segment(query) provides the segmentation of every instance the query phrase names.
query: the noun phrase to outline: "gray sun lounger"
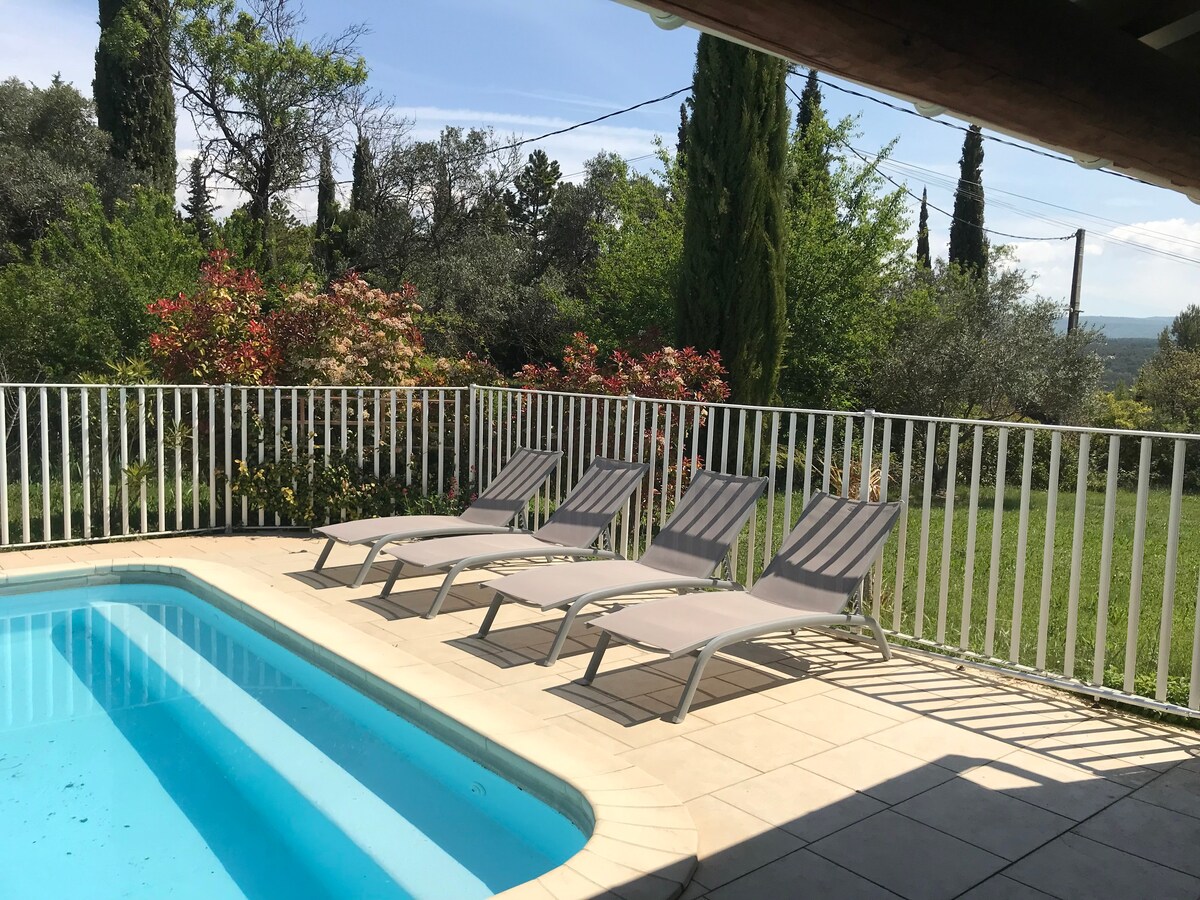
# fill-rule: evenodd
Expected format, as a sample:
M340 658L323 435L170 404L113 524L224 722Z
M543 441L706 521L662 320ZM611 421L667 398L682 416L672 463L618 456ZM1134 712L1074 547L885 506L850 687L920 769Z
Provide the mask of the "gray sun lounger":
M435 570L448 570L444 580L424 617L428 619L437 616L455 579L465 569L505 560L565 557L618 557L616 553L596 546L604 531L625 504L648 470L648 464L620 461L598 457L591 464L578 483L541 528L531 534L488 534L448 537L388 548L386 552L397 559L380 596L387 598L404 564Z
M530 569L486 583L497 592L477 636L486 637L502 604L508 599L546 611L567 608L554 641L542 665L551 665L557 661L576 616L591 603L648 590L715 588L734 589L740 585L714 576L766 487L766 478L728 475L701 470L696 473L672 515L639 560L600 560L579 562L574 565Z
M313 569L321 571L335 543L371 546L351 586L360 587L379 554L388 544L398 541L449 535L499 533L515 531L514 520L525 512L532 497L557 468L562 455L561 451L518 448L489 485L468 508L458 515L409 515L363 519L313 528L313 532L328 539Z
M878 622L862 611L857 590L882 552L884 543L902 512L902 503L871 503L839 498L819 493L814 496L780 550L751 590L696 593L646 602L595 618L588 623L602 632L582 682L590 685L613 636L643 649L665 653L672 659L695 653L697 657L671 722L680 723L686 716L706 664L719 649L766 634L817 626L868 626L886 660L892 654Z

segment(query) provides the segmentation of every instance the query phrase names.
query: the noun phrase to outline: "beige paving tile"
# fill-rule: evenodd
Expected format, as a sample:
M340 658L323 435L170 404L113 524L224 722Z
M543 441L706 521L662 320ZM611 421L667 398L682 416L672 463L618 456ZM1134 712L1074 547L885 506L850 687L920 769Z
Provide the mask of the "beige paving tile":
M1004 874L1012 879L1046 892L1062 900L1130 900L1137 897L1158 900L1194 900L1200 893L1200 880L1188 875L1072 833L1067 833L1009 867Z
M885 808L883 802L797 766L787 766L719 790L714 796L727 803L808 841L816 840Z
M867 880L854 872L806 850L802 849L763 867L711 893L712 900L756 900L768 898L842 898L858 900L893 900L897 895Z
M1200 819L1126 796L1080 825L1074 830L1080 835L1175 869L1200 877Z
M895 811L1009 860L1017 859L1054 837L1070 829L1076 821L960 778L953 778L894 807Z
M1132 794L1133 798L1200 818L1200 765L1194 768L1186 764L1180 764Z
M1018 749L1015 745L1003 742L971 730L925 717L922 717L870 735L874 742L956 771L963 771L1005 757Z
M645 747L681 736L704 727L709 724L700 719L689 715L682 723L674 724L661 717L673 707L643 698L636 698L631 701L613 701L571 714L595 730L635 748Z
M1029 886L1013 880L1002 874L996 874L960 896L960 900L1056 900L1052 896Z
M803 846L802 840L709 795L690 801L687 806L700 832L700 863L696 877L710 889L728 883L757 868L786 855Z
M764 711L779 705L779 701L764 692L756 692L737 697L726 698L722 701L699 707L694 705L688 715L712 724L718 724Z
M753 716L698 730L688 735L689 739L763 772L767 772L808 756L830 749L834 745L762 716Z
M818 695L788 703L762 713L766 717L790 726L832 744L843 744L897 725L894 719L841 702L822 693Z
M1060 762L1035 751L1018 751L997 762L963 773L962 778L994 792L1000 792L1048 810L1080 821L1130 792L1130 788L1079 767Z
M1073 731L1086 727L1090 718L1082 711L1047 702L1022 698L1011 703L955 704L945 709L929 711L933 718L967 728L993 738L1022 746L1031 746L1044 739L1069 734Z
M685 801L717 790L757 774L756 770L682 737L676 737L626 753L626 759L663 779Z
M586 741L602 752L620 755L632 748L616 738L597 730L573 714L546 717L546 722L560 728Z
M897 803L953 777L952 771L867 740L863 739L805 759L795 765L889 804Z
M883 811L810 845L808 849L865 877L911 900L948 900L992 875L1006 864L1003 859L934 829L889 811Z
M1063 736L1049 739L1036 745L1038 751L1117 777L1115 773L1137 767L1164 770L1179 762L1194 758L1200 745L1200 738L1122 718L1093 720L1086 725ZM1133 772L1129 783L1139 783L1140 773Z

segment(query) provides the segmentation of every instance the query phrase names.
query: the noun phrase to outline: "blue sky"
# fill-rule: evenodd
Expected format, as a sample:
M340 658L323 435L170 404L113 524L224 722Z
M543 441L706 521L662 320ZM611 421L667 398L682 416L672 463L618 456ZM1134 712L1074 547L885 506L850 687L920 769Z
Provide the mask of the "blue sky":
M665 33L644 14L606 0L342 0L307 3L307 29L314 37L362 21L372 30L361 42L373 82L413 123L413 137L432 137L445 125L494 127L499 134L531 136L669 92L690 83L697 32L685 28ZM1112 315L1169 315L1200 299L1200 207L1180 195L987 141L984 171L988 227L1019 235L1052 236L1088 229L1083 288L1084 313ZM43 85L56 71L88 92L97 31L95 2L43 0L37 4L0 0L0 77L15 76ZM962 132L828 89L824 101L831 116L860 115L857 148L870 152L898 137L888 174L918 194L928 187L931 205L951 209ZM673 142L679 102L675 99L542 143L568 176L581 170L583 161L603 149L631 158L650 154L656 133ZM1073 243L1012 241L1020 265L1035 275L1038 292L1064 302L1069 286ZM931 211L932 247L944 254L949 220ZM182 121L179 134L182 155L191 150L191 130ZM295 200L302 217L311 214L312 197L300 196Z

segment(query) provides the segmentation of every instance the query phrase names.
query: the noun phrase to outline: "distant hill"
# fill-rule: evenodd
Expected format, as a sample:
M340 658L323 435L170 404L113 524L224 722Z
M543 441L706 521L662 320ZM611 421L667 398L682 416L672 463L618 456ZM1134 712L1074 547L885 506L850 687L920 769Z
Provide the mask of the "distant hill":
M1105 368L1101 378L1103 388L1111 390L1121 384L1132 386L1139 370L1157 350L1157 338L1108 338L1100 351L1105 360Z
M1100 328L1109 340L1128 339L1156 339L1163 329L1169 327L1173 320L1173 316L1130 317L1110 316L1093 316L1083 315L1081 319L1081 325ZM1059 328L1065 331L1066 319L1060 319Z

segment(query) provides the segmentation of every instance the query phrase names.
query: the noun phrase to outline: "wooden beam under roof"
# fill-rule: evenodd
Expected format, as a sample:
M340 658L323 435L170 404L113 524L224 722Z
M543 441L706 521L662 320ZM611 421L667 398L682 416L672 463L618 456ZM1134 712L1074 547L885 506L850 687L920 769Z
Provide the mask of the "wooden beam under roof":
M1007 0L1003 2L944 0L639 0L637 4L679 16L687 22L858 83L942 106L962 118L1084 158L1111 161L1112 167L1200 199L1200 70L1168 57L1069 0Z

